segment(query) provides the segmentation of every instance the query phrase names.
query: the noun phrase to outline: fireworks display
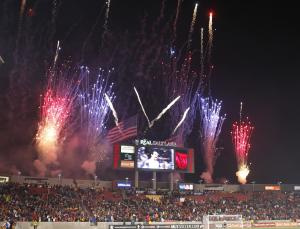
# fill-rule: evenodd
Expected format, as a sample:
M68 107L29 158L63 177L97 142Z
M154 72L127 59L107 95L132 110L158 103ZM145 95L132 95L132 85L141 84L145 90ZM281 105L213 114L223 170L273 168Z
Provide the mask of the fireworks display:
M72 113L77 96L80 80L76 81L72 80L68 81L68 70L65 71L61 70L57 72L54 69L50 71L48 82L48 85L43 95L41 95L40 119L38 124L38 128L36 136L36 147L39 153L39 164L43 164L44 168L53 163L57 163L58 156L61 145L69 135L68 128L70 124ZM38 171L42 173L46 171Z
M232 138L237 162L238 170L236 173L237 178L238 176L238 181L243 184L247 182L246 178L250 172L248 162L248 153L251 145L250 144L251 135L254 128L250 122L249 121L245 122L241 121L239 123L235 122L232 127Z
M106 128L106 124L110 110L109 104L107 101L107 99L111 102L115 98L114 94L112 90L113 84L108 84L105 79L109 77L110 71L109 71L107 76L104 71L105 70L100 69L96 82L95 82L90 89L90 82L89 71L86 67L82 67L82 71L86 72L87 76L85 78L83 88L79 95L81 114L81 125L86 133L87 140L87 144L89 149L96 147L103 138L105 134ZM106 100L105 96L107 96Z
M5 35L0 34L1 45L0 67L8 72L9 90L7 98L11 115L10 121L14 122L18 118L15 111L29 107L27 121L35 132L25 142L33 148L30 159L38 157L34 162L35 170L29 171L34 176L37 170L41 176L51 175L53 171L62 171L66 174L71 165L85 174L95 174L95 161L102 162L112 154L111 146L106 140L106 134L114 125L118 126L119 121L142 110L146 120L139 122L139 133L143 133L143 137L172 138L182 146L194 148L198 142L194 143L190 137L194 133L195 121L199 119L198 107L201 115L200 122L201 141L206 169L201 175L207 183L212 182L214 166L218 154L216 146L225 117L221 115L222 103L210 98L201 98L206 92L205 80L209 80L211 69L211 59L213 44L213 13L209 14L208 24L198 29L200 10L198 3L186 7L184 0L177 0L172 13L168 8L168 1L163 1L152 23L153 14L137 19L141 23L137 27L127 28L126 23L118 28L118 18L114 18L111 0L106 0L101 3L102 10L95 9L99 15L83 15L81 19L61 27L59 20L65 20L58 14L69 8L56 0L45 3L39 2L34 5L31 1L21 0L17 13L19 17L15 23L16 30L12 43L5 39ZM232 131L239 168L238 176L246 178L249 172L247 157L250 145L243 148L240 138L246 138L242 135L248 132L249 140L253 128L245 123L234 124ZM38 99L35 99L41 93L39 118L33 116L38 113ZM3 44L15 44L9 49L2 49ZM70 162L70 166L64 170L61 165L65 162ZM40 75L47 75L47 83L39 78ZM21 102L14 102L10 95L15 95ZM182 10L187 10L188 17L182 17ZM4 6L9 9L9 0L5 0ZM98 66L103 67L94 75ZM35 135L34 145L31 144L33 135ZM60 54L60 44L64 49ZM187 32L181 33L182 27ZM44 12L46 8L52 12ZM200 39L192 39L198 35ZM33 167L31 159L29 167ZM39 25L39 19L44 22ZM137 97L138 103L133 102ZM54 47L57 43L55 54ZM95 6L99 7L99 1ZM56 39L61 38L59 43ZM146 128L145 132L141 127Z
M216 146L222 127L223 123L225 119L225 115L223 116L220 114L222 106L222 102L208 98L203 98L199 97L198 105L199 105L201 116L201 135L204 161L206 166L206 170L201 176L205 181L206 183L210 183L214 180L212 179L214 168L215 162L218 156Z

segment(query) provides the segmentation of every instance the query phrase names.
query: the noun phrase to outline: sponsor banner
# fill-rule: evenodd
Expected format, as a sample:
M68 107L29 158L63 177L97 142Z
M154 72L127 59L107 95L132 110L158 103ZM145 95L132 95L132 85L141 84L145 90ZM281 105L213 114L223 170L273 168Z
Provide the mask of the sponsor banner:
M193 194L196 195L203 195L203 192L198 191L194 191Z
M120 188L131 188L132 185L131 182L125 181L117 181L117 187Z
M224 187L221 185L208 185L210 186L206 185L204 188L204 190L209 191L224 191Z
M136 225L111 225L110 224L109 229L198 229L203 228L203 224L152 224L144 225L138 224Z
M275 227L276 226L275 222L261 222L259 223L253 223L252 226L255 227L261 228L270 227Z
M280 190L280 186L265 186L265 190L272 191L279 191Z
M297 226L300 224L296 222L275 222L277 228L278 227L290 227L291 226L292 227Z

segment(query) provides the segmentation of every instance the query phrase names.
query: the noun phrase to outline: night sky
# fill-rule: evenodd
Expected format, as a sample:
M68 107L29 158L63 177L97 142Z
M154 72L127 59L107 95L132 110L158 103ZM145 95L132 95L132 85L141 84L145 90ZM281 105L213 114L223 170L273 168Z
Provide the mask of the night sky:
M200 1L197 21L195 25L195 34L199 33L200 26L207 26L209 9L214 11L214 40L212 62L214 66L210 85L211 95L223 101L222 111L228 115L223 127L218 146L224 148L216 163L215 170L215 176L228 178L232 183L236 183L235 173L236 169L236 164L231 141L230 130L232 123L239 119L239 105L243 100L243 118L248 117L255 126L251 142L252 146L249 153L250 170L249 181L255 181L259 183L272 183L280 181L284 183L300 183L299 174L300 170L298 164L300 160L300 155L298 143L300 139L300 109L298 103L300 87L299 83L300 69L299 46L300 36L296 3L292 1L285 2L281 1L207 1ZM57 0L61 3L57 18L57 28L54 38L61 40L65 48L64 55L76 59L78 55L75 50L80 50L83 41L96 21L97 16L103 6L103 1L95 0ZM160 0L111 0L109 27L115 31L136 31L142 18L145 14L149 23L158 17L161 4ZM186 40L195 0L184 0L178 25L178 42ZM46 21L50 14L49 9L49 1L45 1L35 13L38 18ZM176 11L176 0L167 0L165 15L173 15ZM89 63L93 62L93 47L98 41L96 36L92 36L90 40L90 52L86 58ZM203 165L196 165L197 175L187 176L188 180L197 181ZM7 89L8 81L4 78L0 80L3 99ZM6 152L6 145L0 148L0 153L3 157ZM6 58L8 50L0 50L0 55ZM38 0L28 0L28 4L33 6ZM102 17L97 28L101 28L103 22ZM199 139L195 138L190 141L196 143ZM1 103L3 111L5 103ZM202 163L200 158L197 163ZM96 29L95 33L100 32Z

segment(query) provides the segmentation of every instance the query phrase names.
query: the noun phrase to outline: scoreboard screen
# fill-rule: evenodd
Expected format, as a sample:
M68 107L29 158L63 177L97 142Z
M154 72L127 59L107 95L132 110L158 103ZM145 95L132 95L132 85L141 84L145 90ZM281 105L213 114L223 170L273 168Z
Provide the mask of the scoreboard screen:
M115 144L114 147L114 159L113 163L114 163L113 167L117 169L117 168L126 169L134 169L135 167L135 147L131 145L125 145Z
M139 145L136 146L128 144L114 144L113 149L113 169L135 169L147 171L176 171L182 173L194 173L194 149L175 147L171 146Z
M174 150L173 148L165 147L160 147L154 146L148 147L142 146L138 146L137 149L137 168L143 170L153 170L151 171L160 170L174 170Z

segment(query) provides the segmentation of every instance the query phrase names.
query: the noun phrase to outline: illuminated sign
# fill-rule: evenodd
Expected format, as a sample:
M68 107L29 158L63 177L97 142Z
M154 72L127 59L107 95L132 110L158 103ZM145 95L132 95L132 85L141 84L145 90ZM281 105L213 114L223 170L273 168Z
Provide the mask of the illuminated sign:
M265 186L265 190L267 190L271 191L269 190L274 191L272 190L276 191L279 191L280 190L280 186Z
M155 141L144 139L136 139L135 142L136 145L140 145L147 146L145 145L156 146L176 146L176 142L159 141Z
M194 189L193 184L181 183L179 185L179 190L193 190Z
M0 183L7 183L9 181L9 177L1 176L0 177Z
M117 181L117 187L120 188L131 188L132 185L130 181Z
M294 190L296 191L300 191L300 186L294 186Z

